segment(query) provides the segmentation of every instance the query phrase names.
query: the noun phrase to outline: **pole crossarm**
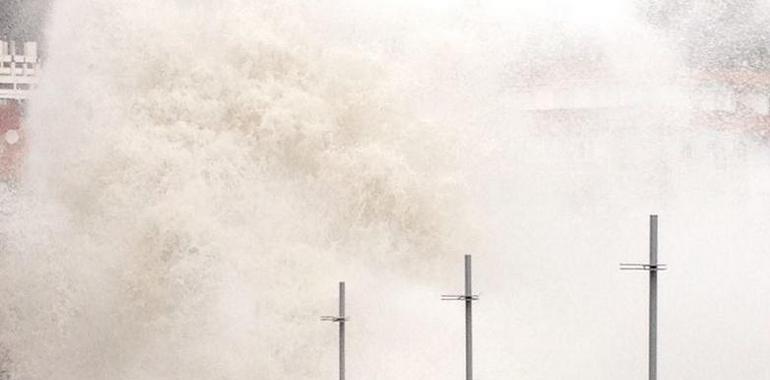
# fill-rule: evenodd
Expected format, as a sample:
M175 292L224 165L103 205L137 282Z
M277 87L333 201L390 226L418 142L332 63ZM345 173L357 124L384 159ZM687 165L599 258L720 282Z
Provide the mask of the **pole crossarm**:
M633 263L620 263L620 270L630 270L653 271L663 271L667 269L665 264L655 264Z
M351 319L347 317L329 316L321 316L320 319L322 321L327 321L336 323L345 322L350 320Z
M444 301L475 301L479 300L479 295L468 295L470 296L462 295L441 295L441 300Z

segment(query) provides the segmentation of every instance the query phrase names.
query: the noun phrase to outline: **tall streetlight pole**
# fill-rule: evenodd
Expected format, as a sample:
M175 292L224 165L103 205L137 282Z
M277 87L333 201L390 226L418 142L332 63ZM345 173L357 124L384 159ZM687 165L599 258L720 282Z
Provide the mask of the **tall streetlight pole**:
M345 324L348 319L345 314L345 282L339 282L339 312L338 316L322 316L321 321L328 321L339 324L339 380L345 380Z
M472 361L473 357L472 344L472 302L478 300L480 296L472 294L472 280L471 255L465 255L465 291L463 295L442 295L440 299L444 300L465 301L465 317L466 339L466 380L473 380L473 370Z
M658 264L658 215L650 215L649 250L649 263L645 264L634 264L620 263L620 270L640 270L649 272L649 334L648 341L649 345L648 352L648 368L649 380L657 380L657 291L658 287L657 276L657 272L666 270L666 264Z

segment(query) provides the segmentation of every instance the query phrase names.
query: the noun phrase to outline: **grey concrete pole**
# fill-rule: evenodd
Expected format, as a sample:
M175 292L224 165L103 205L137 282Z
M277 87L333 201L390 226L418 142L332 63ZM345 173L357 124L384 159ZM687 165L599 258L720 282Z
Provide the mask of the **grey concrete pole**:
M650 215L650 227L649 241L650 257L648 263L620 263L620 270L630 270L649 271L649 306L648 367L649 380L657 380L657 293L658 285L657 281L658 275L658 271L666 270L667 265L658 263L658 215Z
M339 319L340 317L339 326L339 380L345 380L345 282L339 282Z
M464 259L465 267L465 289L463 295L442 295L440 299L451 301L464 301L465 303L466 340L466 380L473 380L472 349L472 302L478 300L480 296L472 294L472 278L471 255L465 255Z
M321 320L335 323L339 323L339 380L345 380L345 324L347 320L345 312L345 282L339 282L339 312L337 316L321 316Z
M649 271L650 280L649 287L649 380L657 380L657 272L658 228L658 215L650 215L650 266L654 269Z
M472 286L471 255L465 255L465 292L466 318L466 380L473 380L472 357L472 300L473 302Z

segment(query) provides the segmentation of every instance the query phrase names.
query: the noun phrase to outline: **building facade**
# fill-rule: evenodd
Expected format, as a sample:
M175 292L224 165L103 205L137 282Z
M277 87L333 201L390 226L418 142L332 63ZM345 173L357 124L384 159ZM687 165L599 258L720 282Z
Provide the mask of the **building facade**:
M23 156L24 145L23 130L22 126L25 104L32 92L37 86L38 75L40 68L37 45L35 42L25 42L19 45L14 41L8 41L0 40L0 181L7 182L17 177Z

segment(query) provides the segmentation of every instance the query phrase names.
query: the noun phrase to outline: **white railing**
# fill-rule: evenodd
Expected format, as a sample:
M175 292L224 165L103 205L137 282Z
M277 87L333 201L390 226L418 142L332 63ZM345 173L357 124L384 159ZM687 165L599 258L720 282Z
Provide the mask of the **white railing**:
M30 93L37 85L37 74L39 70L39 61L36 42L25 42L19 50L15 41L4 41L0 40L0 99L6 99L23 100L28 98Z

